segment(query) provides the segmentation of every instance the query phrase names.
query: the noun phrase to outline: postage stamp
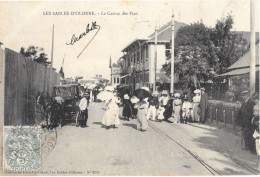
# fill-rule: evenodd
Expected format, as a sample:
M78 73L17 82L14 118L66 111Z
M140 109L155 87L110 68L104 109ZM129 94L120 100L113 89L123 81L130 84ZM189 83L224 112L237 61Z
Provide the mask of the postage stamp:
M41 146L40 135L41 129L38 127L28 127L30 126L23 127L7 126L9 127L4 127L4 172L14 172L21 173L32 172L36 172L40 170L41 158Z

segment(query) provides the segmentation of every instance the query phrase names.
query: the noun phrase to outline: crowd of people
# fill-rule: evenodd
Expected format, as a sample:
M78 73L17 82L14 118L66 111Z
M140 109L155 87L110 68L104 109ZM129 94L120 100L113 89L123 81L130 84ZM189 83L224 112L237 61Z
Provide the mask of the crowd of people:
M137 129L141 131L146 131L148 128L148 120L159 122L165 121L168 122L172 122L169 118L173 118L173 122L180 123L196 122L205 123L205 112L207 108L208 104L208 97L206 93L204 88L194 90L194 94L192 97L185 93L182 96L180 93L170 94L165 90L159 93L159 92L150 93L150 96L139 98L134 95L124 94L122 99L116 96L117 94L112 89L107 91L113 93L114 97L112 99L106 100L104 108L105 112L103 117L102 124L106 126L107 129L112 128L116 128L119 123L119 106L123 106L122 113L122 119L129 121L131 117L133 119L137 119ZM146 92L149 92L148 88Z
M139 98L135 95L131 95L128 93L124 94L122 98L118 97L118 94L114 91L113 87L110 87L104 91L112 93L110 99L105 100L105 105L103 108L105 111L102 122L106 129L117 128L120 123L119 115L122 115L122 119L126 121L130 121L130 119L137 119L137 129L143 132L148 130L148 121L162 122L163 121L171 123L181 123L198 122L204 124L206 120L206 112L208 105L208 96L204 88L196 89L191 96L186 93L181 94L179 93L169 94L169 92L165 90L158 92L150 92L148 88L143 88L150 94L147 97ZM241 94L244 99L237 118L239 124L242 128L242 134L245 147L244 149L249 150L253 153L259 154L259 95L257 92L250 98L248 91L245 91ZM119 114L119 106L122 106L122 114ZM97 99L96 95L93 101Z

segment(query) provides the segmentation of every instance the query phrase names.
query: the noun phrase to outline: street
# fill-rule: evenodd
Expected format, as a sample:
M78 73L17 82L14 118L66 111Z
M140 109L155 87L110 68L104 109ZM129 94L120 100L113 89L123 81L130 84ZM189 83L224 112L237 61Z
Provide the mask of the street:
M88 126L90 127L84 128L76 127L73 125L67 125L57 129L57 139L55 147L47 156L42 159L42 171L63 172L65 173L71 171L80 172L80 175L175 175L216 175L257 174L257 171L251 167L257 167L257 159L251 159L250 167L227 154L212 148L213 144L207 144L207 139L202 140L198 132L203 134L208 138L214 138L214 135L207 133L215 129L209 130L198 125L179 124L163 122L153 122L149 121L149 128L147 132L141 132L136 130L136 120L132 119L129 121L121 120L121 123L117 129L112 129L106 130L101 124L103 113L102 107L104 103L90 103ZM194 127L199 132L193 131Z

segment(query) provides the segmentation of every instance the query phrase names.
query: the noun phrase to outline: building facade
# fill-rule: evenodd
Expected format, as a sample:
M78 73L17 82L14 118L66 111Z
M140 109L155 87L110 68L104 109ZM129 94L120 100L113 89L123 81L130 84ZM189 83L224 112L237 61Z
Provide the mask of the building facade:
M152 34L146 38L142 39L136 39L124 48L122 51L124 55L119 59L124 61L123 65L121 72L121 83L127 85L132 85L133 90L146 86L152 88L155 83L155 56L156 56L155 52L157 51L156 68L156 83L160 82L159 72L160 74L163 64L167 63L167 58L171 50L170 48L171 32L171 22L165 25L158 30L157 37L157 45L155 45L155 33ZM187 24L175 22L175 34L179 28ZM176 73L175 78L175 82L178 82L178 76Z
M119 65L113 64L111 68L111 85L115 87L116 87L116 86L121 84L121 80L120 75L121 77L121 71L122 69Z

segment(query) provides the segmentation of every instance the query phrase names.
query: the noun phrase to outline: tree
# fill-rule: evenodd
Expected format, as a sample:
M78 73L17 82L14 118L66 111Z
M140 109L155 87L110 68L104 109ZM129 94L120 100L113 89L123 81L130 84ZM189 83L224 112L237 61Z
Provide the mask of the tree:
M48 66L51 62L48 61L47 55L44 51L44 49L36 46L31 45L26 49L26 51L24 47L21 47L20 52L23 56L30 59L34 61L42 64L46 66Z
M217 21L217 22L214 28L206 27L202 21L180 28L176 35L175 40L175 46L174 50L175 56L175 71L179 73L180 77L180 80L186 88L190 82L194 81L194 85L196 85L196 81L204 80L213 79L215 75L225 72L227 68L240 58L244 53L248 51L248 43L246 39L241 34L237 33L231 31L234 22L232 14L228 14L228 16ZM162 67L166 70L166 74L170 75L171 66L170 61ZM168 59L172 58L169 54Z
M211 71L215 69L208 63L217 63L218 59L214 53L216 49L210 40L210 29L208 28L200 20L200 22L187 26L180 28L176 35L175 42L175 71L179 74L180 78L180 82L184 89L188 87L192 82L196 88L199 86L199 80L206 80L213 77L214 72ZM163 66L163 67L167 74L170 75L171 68L170 66L170 62L169 62Z

